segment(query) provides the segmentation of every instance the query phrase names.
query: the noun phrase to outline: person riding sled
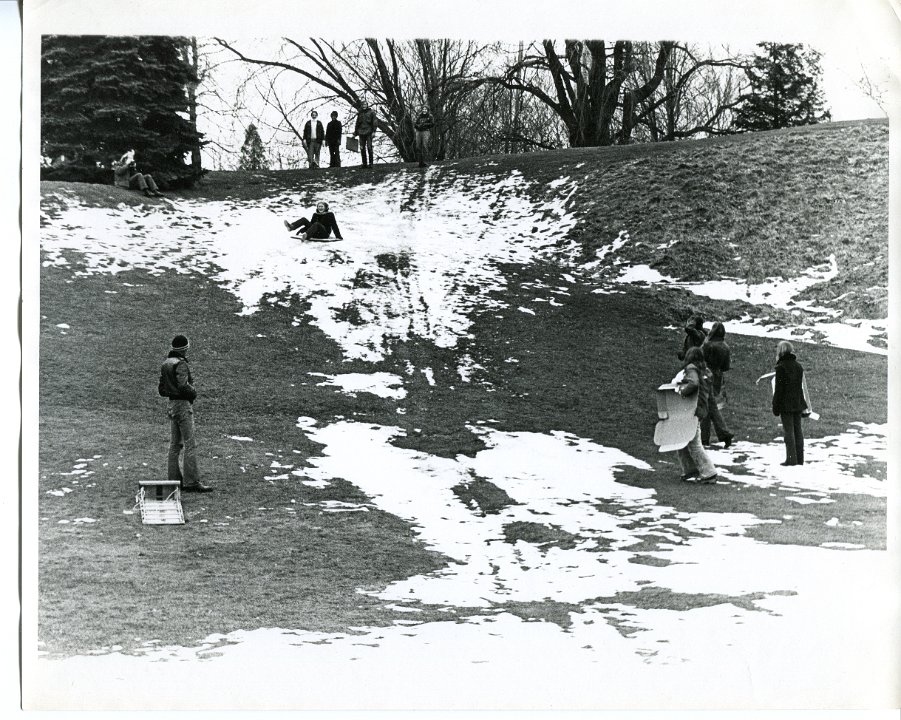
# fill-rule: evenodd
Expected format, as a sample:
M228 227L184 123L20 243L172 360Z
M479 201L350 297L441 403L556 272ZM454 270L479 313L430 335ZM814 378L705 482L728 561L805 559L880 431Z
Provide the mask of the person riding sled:
M323 201L317 204L316 210L309 219L302 217L293 222L284 221L286 228L291 232L300 229L300 233L297 237L303 240L314 240L323 241L328 239L333 231L337 240L343 240L334 213L329 211L329 204Z

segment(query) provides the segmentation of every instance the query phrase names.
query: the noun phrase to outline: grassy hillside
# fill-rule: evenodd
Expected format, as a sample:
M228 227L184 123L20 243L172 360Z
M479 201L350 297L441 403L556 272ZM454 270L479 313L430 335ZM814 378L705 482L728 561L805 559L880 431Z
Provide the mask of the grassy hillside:
M850 317L884 317L887 285L887 123L833 125L692 143L562 151L525 156L482 158L439 165L436 185L522 173L536 199L550 197L549 183L565 176L579 181L566 206L581 219L571 234L582 254L504 268L503 308L476 316L469 337L450 349L416 337L397 343L381 362L345 361L337 344L311 322L295 323L309 312L307 300L288 295L243 316L239 301L199 272L153 274L140 270L80 277L83 259L71 252L68 267L42 266L40 346L40 635L48 651L69 653L119 645L132 650L151 640L184 644L239 628L284 627L331 630L366 624L390 624L398 617L385 603L356 591L444 567L447 559L424 547L411 526L379 508L345 514L321 512L324 501L368 503L362 491L339 477L325 490L274 477L273 466L307 466L322 450L295 427L299 415L327 423L342 418L403 429L395 445L446 458L474 454L485 445L471 428L482 423L507 432L568 432L649 462L652 470L623 469L621 481L656 490L658 501L684 512L749 512L773 523L756 526L751 534L763 542L810 544L849 542L880 549L885 543L885 502L877 497L833 494L834 504L796 507L784 501L788 492L726 483L713 493L677 482L673 455L660 455L651 442L656 415L652 389L675 372L681 333L668 328L695 310L726 319L747 309L741 302L702 300L683 291L636 287L617 295L591 293L614 268L614 256L585 271L579 269L624 229L632 238L618 259L651 266L680 279L791 277L835 253L841 273L832 284L810 290L822 302L841 296L840 307ZM160 354L175 328L192 328L194 368L202 394L197 406L201 469L217 492L185 501L189 524L177 529L142 527L132 512L137 480L157 478L165 467L168 427L155 388ZM809 368L822 421L806 425L811 438L842 434L853 422L886 422L886 361L879 355L799 343L799 358ZM773 367L774 341L731 336L734 356L728 417L742 443L768 443L780 434L757 376ZM263 198L290 189L315 197L323 181L350 187L398 172L398 166L309 172L212 173L185 197L210 200ZM316 383L306 373L391 371L403 377L408 396L400 401L363 393L354 397ZM43 183L45 213L60 212L58 192L99 208L144 201L125 191L107 186ZM481 477L454 491L487 513L511 501ZM570 543L538 518L533 525L508 525L506 542ZM566 284L569 292L558 304L534 303L538 288ZM478 365L471 383L460 382L455 358L467 352ZM542 610L510 603L507 610L530 618ZM434 382L405 370L410 364L434 370ZM885 478L885 466L876 464L857 471ZM421 621L448 611L424 605ZM87 478L70 475L75 467L90 468ZM67 482L65 502L51 493ZM649 538L649 549L672 541ZM840 513L842 528L825 524ZM740 473L741 452L731 459ZM577 284L562 279L577 272Z

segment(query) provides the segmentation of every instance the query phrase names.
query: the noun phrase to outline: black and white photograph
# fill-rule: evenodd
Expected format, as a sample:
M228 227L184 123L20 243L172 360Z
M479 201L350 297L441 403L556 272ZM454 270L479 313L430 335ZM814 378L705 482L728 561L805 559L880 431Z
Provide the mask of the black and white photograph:
M21 277L21 706L26 711L686 711L867 710L880 717L901 705L898 509L897 418L897 191L901 24L895 0L713 3L492 3L362 2L23 2Z

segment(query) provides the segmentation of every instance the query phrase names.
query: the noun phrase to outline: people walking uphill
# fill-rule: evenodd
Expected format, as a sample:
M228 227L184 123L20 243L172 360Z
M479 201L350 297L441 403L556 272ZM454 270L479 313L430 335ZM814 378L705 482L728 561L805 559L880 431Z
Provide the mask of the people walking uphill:
M316 111L312 111L310 120L305 123L303 133L303 146L306 151L310 170L311 169L320 167L320 153L322 144L324 140L324 129Z
M169 353L161 368L158 390L160 395L168 398L167 414L170 420L170 442L168 456L168 479L180 482L183 490L187 492L210 492L213 488L200 483L197 462L193 404L197 396L187 358L187 353L190 346L188 338L183 335L177 335L173 338ZM183 450L183 471L179 466L179 457Z
M331 121L326 125L325 135L325 139L329 152L329 167L341 167L340 151L340 147L342 132L342 125L338 119L338 113L334 111L330 113Z
M119 160L112 163L114 175L114 186L139 190L147 197L159 197L163 196L151 175L138 172L135 160L135 150L130 150L122 156Z
M362 167L368 167L373 165L373 137L376 127L377 119L375 111L369 107L368 103L364 101L358 114L356 120L353 135L359 137L360 143L360 149L362 160Z
M724 339L725 335L725 328L723 324L715 321L701 347L706 364L712 375L712 391L708 403L708 416L701 421L701 438L703 446L708 446L711 441L711 423L719 440L724 442L726 448L730 448L734 435L728 427L722 415L719 405L724 399L724 373L730 369L731 351Z
M430 141L431 131L434 126L434 121L427 108L422 108L414 123L415 136L414 139L414 144L416 156L419 162L419 168L427 167L426 157Z
M300 229L301 233L298 237L303 240L326 240L333 231L337 240L343 240L334 213L329 211L329 205L325 202L319 202L316 207L316 212L308 219L303 217L293 222L284 221L286 228L291 232Z
M683 375L677 386L677 392L685 398L697 393L697 403L695 412L696 422L696 429L693 437L686 446L677 451L682 471L681 480L693 483L716 483L718 473L701 444L700 421L706 417L711 388L710 375L705 363L702 350L696 346L687 350L682 371Z
M780 341L777 347L777 357L772 404L773 414L780 417L783 426L786 460L780 465L789 466L804 464L804 440L801 422L802 414L809 408L804 396L804 370L797 361L793 346L787 341Z
M684 339L682 349L677 356L679 360L684 360L687 352L691 347L700 347L703 343L706 337L706 332L703 327L703 320L701 316L692 316L688 321L684 329L686 335Z

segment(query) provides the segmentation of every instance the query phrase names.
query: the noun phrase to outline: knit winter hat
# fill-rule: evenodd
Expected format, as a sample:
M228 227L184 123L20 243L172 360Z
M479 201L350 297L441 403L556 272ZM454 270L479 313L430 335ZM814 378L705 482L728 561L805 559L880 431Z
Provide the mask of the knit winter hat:
M176 335L173 339L171 345L173 350L186 350L190 347L189 341L187 337L183 335Z

